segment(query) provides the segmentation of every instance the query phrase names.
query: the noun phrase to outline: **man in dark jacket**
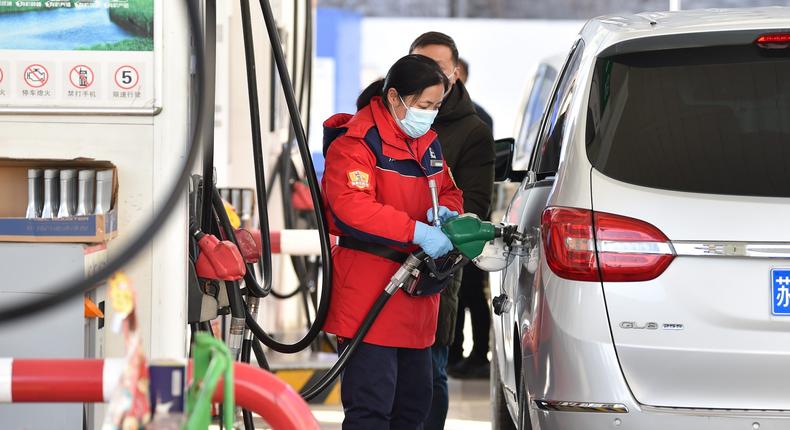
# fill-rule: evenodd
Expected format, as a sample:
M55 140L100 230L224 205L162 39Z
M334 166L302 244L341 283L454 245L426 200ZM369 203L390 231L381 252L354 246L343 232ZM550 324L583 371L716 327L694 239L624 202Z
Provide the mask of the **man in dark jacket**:
M457 48L452 38L440 32L428 32L418 37L411 45L410 53L428 56L436 61L452 83L446 96L432 127L438 134L443 154L458 187L463 191L464 212L477 214L482 219L488 219L493 191L495 150L492 132L476 113L474 104L459 77L459 56ZM432 349L434 372L433 400L430 413L425 426L426 430L443 429L449 402L447 383L447 363L449 346L453 343L457 319L459 289L477 289L482 297L483 287L479 277L471 276L473 280L477 279L476 285L460 285L464 282L457 280L441 293L436 340ZM485 311L488 316L487 304L483 300Z

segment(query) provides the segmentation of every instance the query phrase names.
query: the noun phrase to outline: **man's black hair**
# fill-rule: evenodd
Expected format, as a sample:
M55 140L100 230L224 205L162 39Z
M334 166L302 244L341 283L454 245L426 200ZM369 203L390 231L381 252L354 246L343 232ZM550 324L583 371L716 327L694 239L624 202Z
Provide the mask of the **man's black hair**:
M453 63L458 65L459 55L457 47L453 39L449 36L440 32L431 31L423 34L416 38L411 45L409 52L413 53L415 49L425 47L431 45L439 45L448 47L451 50Z

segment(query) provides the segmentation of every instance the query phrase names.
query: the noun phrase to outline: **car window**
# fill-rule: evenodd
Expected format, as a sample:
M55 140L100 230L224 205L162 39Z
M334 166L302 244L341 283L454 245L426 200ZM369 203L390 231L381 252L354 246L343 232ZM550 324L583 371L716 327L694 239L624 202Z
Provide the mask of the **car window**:
M583 40L578 40L572 49L562 71L543 119L531 165L531 170L535 172L540 176L546 176L557 172L559 163L564 127L567 121L568 108L576 85L577 75L580 66L583 49Z
M542 115L544 111L558 72L548 64L541 64L536 73L535 78L525 105L521 125L516 139L514 153L514 170L526 170L533 147Z
M595 66L587 123L587 154L592 165L605 175L621 181L646 187L709 194L790 197L790 65L789 50L764 50L754 45L726 46L676 49L645 53L631 53L598 59Z

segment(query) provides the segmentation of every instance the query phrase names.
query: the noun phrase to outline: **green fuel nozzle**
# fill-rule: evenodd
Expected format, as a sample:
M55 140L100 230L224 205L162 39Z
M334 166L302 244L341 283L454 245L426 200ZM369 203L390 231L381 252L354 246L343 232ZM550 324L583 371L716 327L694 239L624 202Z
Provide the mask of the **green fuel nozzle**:
M487 242L502 236L503 230L490 222L481 221L475 214L465 214L445 222L442 227L443 231L458 250L468 259L472 260L481 254Z

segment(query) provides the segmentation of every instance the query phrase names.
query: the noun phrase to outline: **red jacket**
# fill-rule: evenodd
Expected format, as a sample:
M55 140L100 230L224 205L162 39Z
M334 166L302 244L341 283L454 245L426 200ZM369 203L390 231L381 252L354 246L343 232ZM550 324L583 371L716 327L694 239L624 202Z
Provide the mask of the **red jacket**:
M326 159L322 185L331 234L340 236L349 235L357 239L383 244L408 253L419 248L411 244L416 220L427 223L426 212L432 206L428 177L437 180L440 204L460 213L463 207L462 194L455 184L448 167L444 165L440 145L433 130L418 139L407 138L379 97L375 97L370 105L354 115L338 114L325 121L324 147ZM330 309L324 330L345 338L353 337L366 314L399 266L393 261L365 252L335 246L333 250L334 268ZM365 338L364 342L389 347L425 348L433 345L436 328L439 296L411 297L399 289L388 302Z

